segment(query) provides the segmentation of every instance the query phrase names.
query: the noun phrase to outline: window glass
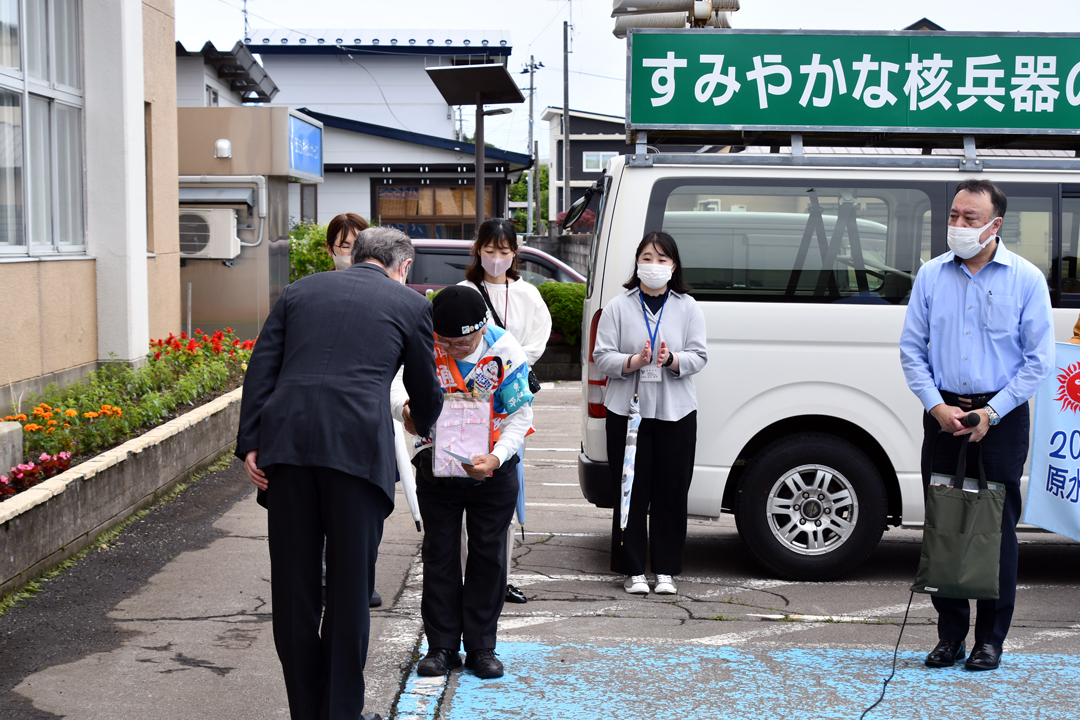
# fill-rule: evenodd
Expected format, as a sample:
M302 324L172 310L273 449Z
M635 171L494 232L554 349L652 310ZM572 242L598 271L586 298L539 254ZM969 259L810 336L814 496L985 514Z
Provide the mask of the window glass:
M0 0L0 66L15 69L21 68L19 40L19 0Z
M658 182L651 198L646 230L660 229L676 238L686 278L698 299L740 301L893 304L906 303L924 246L929 244L931 202L924 189L897 187L754 186L750 183L707 183L675 180Z
M52 244L52 192L49 102L42 98L31 96L29 106L29 120L28 131L30 160L28 169L29 195L29 212L31 244Z
M82 111L78 108L58 103L55 106L57 146L57 172L59 223L58 243L80 245L84 243L84 216L82 187L83 171L83 152Z
M465 271L471 261L471 257L465 252L441 251L431 248L418 248L415 257L414 263L410 271L409 284L445 286L457 284L465 279Z
M313 223L317 222L317 184L303 184L300 186L301 214L301 221L307 223Z
M78 0L53 0L55 51L53 56L57 83L74 88L81 89L81 74L80 59L81 55L78 10L79 4Z
M1008 249L1033 263L1049 280L1052 254L1051 232L1052 199L1048 197L1027 197L1006 191L1008 204L999 234Z
M609 161L619 153L613 152L585 152L583 155L583 169L588 172L600 172L606 170Z
M1080 254L1080 198L1063 198L1062 203L1062 293L1080 293L1080 275L1077 258Z
M22 120L20 95L11 91L0 89L0 247L23 245L22 158L23 154L22 141Z
M546 282L558 280L558 271L555 267L550 267L534 259L525 259L528 257L523 255L519 257L517 266L522 279L537 287Z
M48 55L49 46L48 39L47 9L45 0L26 0L26 37L29 73L32 77L45 81L49 80Z

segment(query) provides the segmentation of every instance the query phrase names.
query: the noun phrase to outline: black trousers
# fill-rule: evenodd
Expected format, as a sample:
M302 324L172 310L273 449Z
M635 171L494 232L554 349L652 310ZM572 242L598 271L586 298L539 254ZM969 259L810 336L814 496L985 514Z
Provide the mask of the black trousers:
M285 681L292 720L357 720L362 714L365 696L363 674L370 632L369 602L385 517L393 510L393 503L379 487L361 478L328 468L275 465L270 470L267 496L274 639ZM322 561L324 542L326 555L326 599L324 612L322 598Z
M611 570L624 575L645 574L647 553L651 556L651 568L654 573L677 575L681 573L687 526L687 495L692 478L696 446L697 412L693 411L678 421L666 421L643 418L638 431L634 482L626 531L620 531L620 507L617 499L613 512L611 550ZM621 498L621 480L628 418L608 410L606 423L608 457L614 498Z
M517 468L518 456L514 456L482 483L467 485L445 485L446 479L431 477L430 450L418 455L417 493L423 524L422 558L424 570L421 612L430 648L457 650L462 644L466 652L496 648L497 623L504 604L507 579L507 531L515 509L518 493ZM461 531L463 514L468 537L468 556L463 576L461 565Z
M995 600L977 600L974 642L1001 646L1009 630L1015 604L1017 577L1018 545L1016 530L1022 507L1020 481L1029 447L1029 412L1027 403L1023 403L1001 419L979 443L969 443L967 476L978 476L977 454L981 446L987 481L1003 484L1006 492L1002 522L1002 538L999 569L999 598ZM924 433L921 464L925 499L932 471L950 476L955 473L962 439L940 431L940 423L926 412L923 417ZM966 638L970 624L970 600L932 597L932 601L939 614L938 633L940 640L961 641Z

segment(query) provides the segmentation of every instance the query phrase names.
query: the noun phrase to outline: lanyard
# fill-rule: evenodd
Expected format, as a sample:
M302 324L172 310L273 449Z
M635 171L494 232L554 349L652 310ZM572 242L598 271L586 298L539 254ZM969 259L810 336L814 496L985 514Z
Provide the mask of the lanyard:
M650 347L654 353L657 351L656 344L659 328L663 313L666 306L666 301L669 291L665 292L664 300L657 318L656 327L651 329L647 312L642 293L639 288L639 300L641 304L643 315L650 340Z

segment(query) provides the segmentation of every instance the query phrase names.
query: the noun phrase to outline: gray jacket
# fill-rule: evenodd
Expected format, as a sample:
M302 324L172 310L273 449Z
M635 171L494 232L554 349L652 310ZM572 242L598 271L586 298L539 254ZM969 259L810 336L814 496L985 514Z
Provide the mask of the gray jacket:
M653 352L654 363L660 343L665 342L669 350L677 354L680 368L678 375L667 368L661 370L661 382L636 383L637 372L623 375L627 356L639 353L649 338L639 297L639 290L635 288L618 295L604 308L598 325L593 355L594 361L600 371L609 378L603 403L609 410L620 415L628 414L630 401L637 387L642 417L675 422L698 408L693 376L707 364L706 331L703 313L693 298L688 295L670 292L664 308ZM657 316L649 312L649 323L655 331Z

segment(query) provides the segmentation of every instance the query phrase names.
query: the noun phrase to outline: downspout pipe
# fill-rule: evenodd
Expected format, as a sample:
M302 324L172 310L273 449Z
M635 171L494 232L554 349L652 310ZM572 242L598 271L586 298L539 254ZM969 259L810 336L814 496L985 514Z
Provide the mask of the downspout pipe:
M253 184L257 186L258 193L256 202L259 221L259 229L257 242L252 243L240 242L241 247L255 247L260 245L263 241L266 229L266 220L268 204L266 177L261 175L179 175L179 182L193 184Z

